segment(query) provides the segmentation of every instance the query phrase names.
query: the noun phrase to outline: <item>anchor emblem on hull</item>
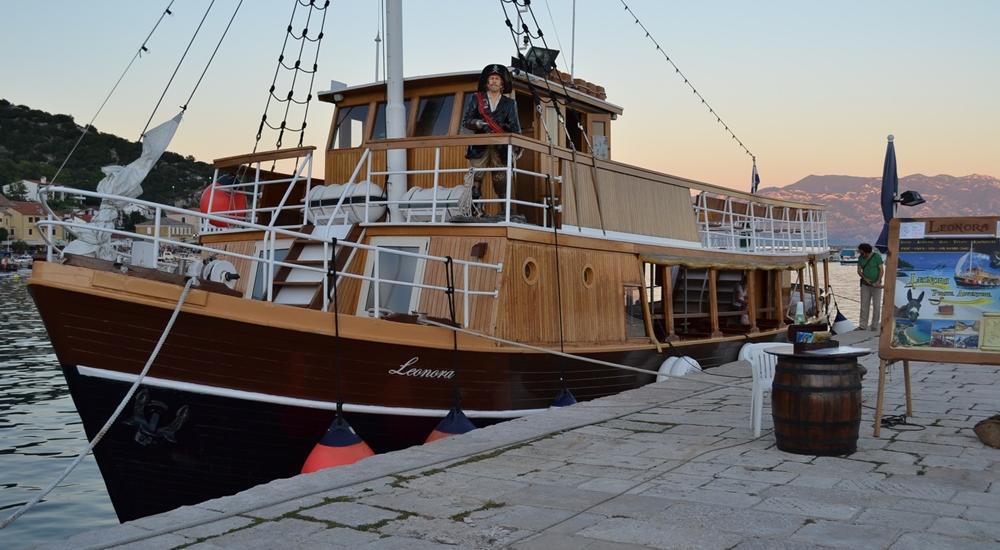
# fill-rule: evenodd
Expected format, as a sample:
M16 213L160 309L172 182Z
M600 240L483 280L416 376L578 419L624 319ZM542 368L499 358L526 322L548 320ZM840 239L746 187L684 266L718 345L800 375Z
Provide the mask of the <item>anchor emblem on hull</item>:
M161 440L176 443L175 434L184 424L189 414L189 405L184 405L177 409L173 419L168 425L164 425L169 407L161 401L150 399L148 390L144 388L137 393L134 401L132 418L125 420L123 424L136 427L134 438L135 442L143 446L148 446Z

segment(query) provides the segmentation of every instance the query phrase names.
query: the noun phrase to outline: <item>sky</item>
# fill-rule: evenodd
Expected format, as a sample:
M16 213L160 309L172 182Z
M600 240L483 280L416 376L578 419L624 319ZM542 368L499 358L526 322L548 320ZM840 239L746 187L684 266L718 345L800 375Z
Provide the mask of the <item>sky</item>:
M899 174L1000 175L1000 31L1000 2L989 0L938 1L908 0L805 2L799 0L682 2L671 0L625 0L653 36L713 108L756 156L763 187L789 185L810 174L881 175L887 134L894 134ZM625 108L611 128L612 159L676 175L739 189L748 189L752 162L665 61L618 0L577 0L575 51L572 55L572 0L536 0L531 4L550 47L562 50L560 68L567 71L572 57L576 76L605 86L610 101ZM23 2L0 0L0 97L38 109L72 115L81 124L89 121L170 0L128 0ZM294 0L246 0L190 106L170 150L206 161L251 151ZM481 69L487 63L508 61L515 50L498 0L404 0L404 75L409 76ZM149 51L136 62L94 124L98 129L136 140L209 3L205 0L177 0L148 43ZM315 90L328 90L330 79L360 85L374 80L378 0L333 0L328 13ZM155 117L154 124L175 114L189 94L239 0L217 0ZM316 102L310 108L305 143L324 149L333 105Z

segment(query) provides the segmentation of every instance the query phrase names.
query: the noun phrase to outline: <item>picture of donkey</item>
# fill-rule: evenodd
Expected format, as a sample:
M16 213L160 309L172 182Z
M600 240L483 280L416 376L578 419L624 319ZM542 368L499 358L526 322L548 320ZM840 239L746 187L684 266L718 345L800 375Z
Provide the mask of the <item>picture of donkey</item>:
M907 290L907 304L904 305L895 309L895 318L905 318L915 322L919 317L920 306L925 296L925 291L921 291L918 297L914 298L912 294L912 290Z

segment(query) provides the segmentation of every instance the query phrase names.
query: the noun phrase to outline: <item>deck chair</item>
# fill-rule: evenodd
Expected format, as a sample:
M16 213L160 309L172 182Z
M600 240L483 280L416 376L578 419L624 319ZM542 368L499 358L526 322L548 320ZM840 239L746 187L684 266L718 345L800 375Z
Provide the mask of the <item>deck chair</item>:
M773 343L752 343L744 345L739 352L739 359L748 361L751 365L753 381L752 389L750 423L755 438L760 436L763 410L763 400L765 391L770 393L775 374L776 357L765 352L766 349L783 344Z

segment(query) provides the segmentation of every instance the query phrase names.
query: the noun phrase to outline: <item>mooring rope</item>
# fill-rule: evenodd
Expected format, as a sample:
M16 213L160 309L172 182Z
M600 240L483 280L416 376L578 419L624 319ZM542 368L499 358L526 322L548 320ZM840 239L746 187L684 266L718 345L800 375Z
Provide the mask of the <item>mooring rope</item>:
M467 329L438 322L425 317L420 317L418 321L423 324L445 328L456 332L478 337L504 344L527 349L556 356L603 366L655 376L665 376L649 370L587 357L531 345L526 343L513 341ZM706 384L744 389L751 389L744 385L729 384L703 380ZM699 371L707 375L718 376L708 372Z
M71 473L96 446L117 419L133 396L151 368L174 324L194 282L195 278L189 278L184 288L168 322L145 366L116 409L101 429L86 447L59 477L31 500L23 505L11 515L0 522L0 529L5 528L34 507Z

